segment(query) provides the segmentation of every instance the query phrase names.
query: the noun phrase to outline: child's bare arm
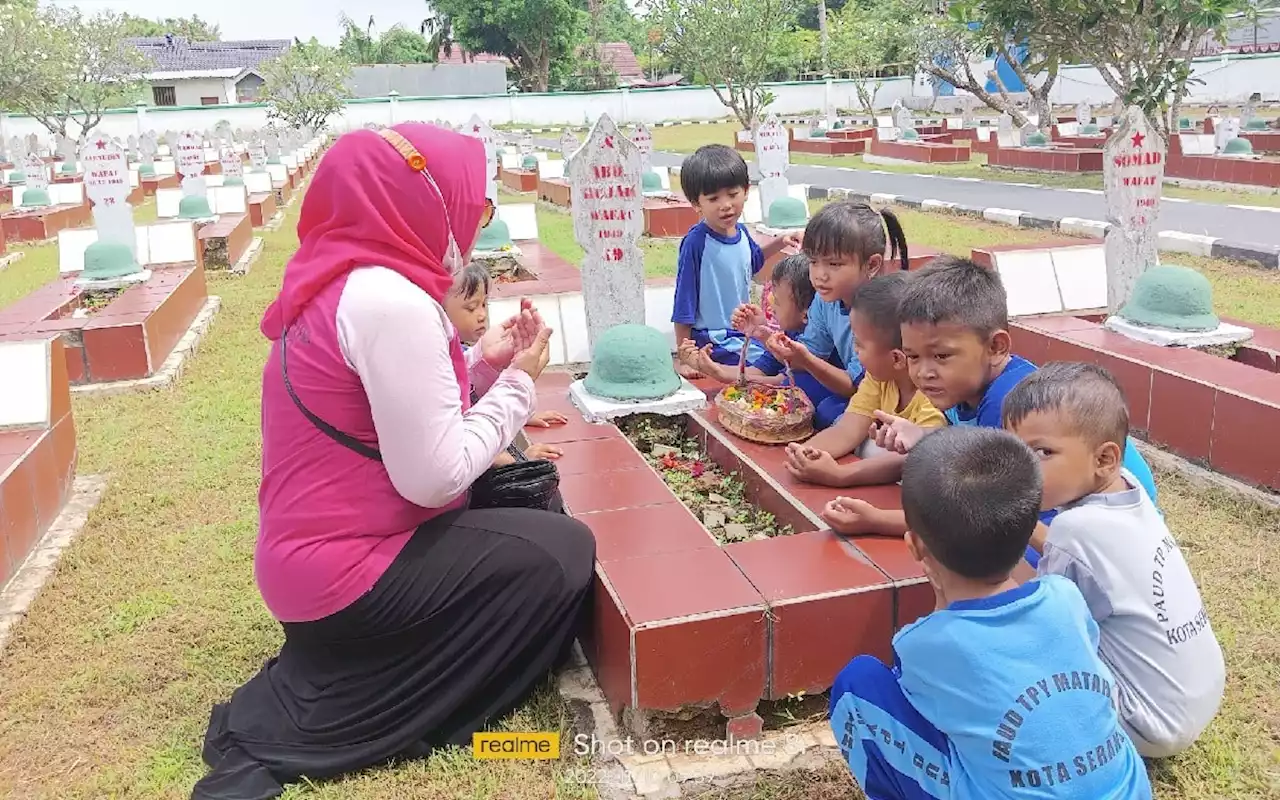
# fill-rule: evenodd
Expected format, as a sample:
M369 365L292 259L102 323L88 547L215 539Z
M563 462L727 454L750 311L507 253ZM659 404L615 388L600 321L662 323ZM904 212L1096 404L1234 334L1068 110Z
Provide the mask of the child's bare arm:
M872 422L870 418L856 414L846 413L839 418L836 424L820 432L806 442L805 446L824 451L838 459L854 452L866 439Z

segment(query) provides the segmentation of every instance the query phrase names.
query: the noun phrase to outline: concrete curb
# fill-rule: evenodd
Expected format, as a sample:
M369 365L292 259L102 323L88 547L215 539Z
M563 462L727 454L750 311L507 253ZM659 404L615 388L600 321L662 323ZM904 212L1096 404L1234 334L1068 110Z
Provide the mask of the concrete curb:
M889 194L861 192L844 188L809 187L809 199L848 199L880 206L889 205L917 209L922 211L974 217L1013 227L1058 231L1071 236L1099 238L1104 236L1110 225L1104 221L1067 217L1055 217L1032 214L1021 210L993 207L985 208L932 199L919 199ZM1226 240L1214 237L1176 231L1159 231L1158 248L1161 252L1185 254L1253 263L1265 269L1280 269L1280 246Z

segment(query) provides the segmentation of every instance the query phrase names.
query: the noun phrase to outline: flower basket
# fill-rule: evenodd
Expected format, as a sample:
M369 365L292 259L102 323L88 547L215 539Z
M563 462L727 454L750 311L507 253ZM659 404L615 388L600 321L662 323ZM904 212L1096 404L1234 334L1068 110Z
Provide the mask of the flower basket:
M720 423L726 430L743 439L762 444L777 445L800 441L809 438L813 433L814 407L805 393L794 387L776 387L758 383L749 383L744 386L736 385L727 386L716 396L715 403Z

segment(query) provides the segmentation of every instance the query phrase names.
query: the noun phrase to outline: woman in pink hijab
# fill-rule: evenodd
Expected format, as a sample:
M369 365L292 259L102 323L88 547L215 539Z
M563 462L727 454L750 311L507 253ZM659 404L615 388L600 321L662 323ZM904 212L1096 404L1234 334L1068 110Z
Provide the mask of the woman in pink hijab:
M468 489L510 443L535 410L534 385L551 332L529 305L465 353L441 303L493 208L485 199L485 150L476 139L417 123L382 131L359 130L340 137L322 159L303 202L297 252L286 268L282 290L263 318L262 333L274 343L262 377L263 470L255 576L265 604L285 630L281 653L213 712L203 752L212 771L195 786L193 798L251 800L278 796L293 780L328 778L400 757L423 756L439 745L468 745L473 733L515 708L566 655L585 615L592 579L595 541L586 526L564 515L523 508L467 509Z

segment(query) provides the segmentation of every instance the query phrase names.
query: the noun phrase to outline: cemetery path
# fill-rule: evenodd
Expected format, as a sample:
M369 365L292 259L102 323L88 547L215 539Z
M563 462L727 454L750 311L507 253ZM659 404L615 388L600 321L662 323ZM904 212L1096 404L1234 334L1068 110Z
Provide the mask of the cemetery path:
M1065 189L1031 185L1035 175L1028 175L1026 184L836 167L793 165L787 175L791 182L827 188L845 188L864 193L881 193L919 200L929 199L960 204L969 207L1011 209L1042 217L1070 217L1102 221L1107 218L1103 194L1099 190ZM1280 209L1253 209L1223 204L1204 203L1164 197L1156 229L1218 238L1236 244L1244 243L1280 246ZM653 152L653 164L660 166L678 166L685 156L677 153ZM538 143L559 150L558 141L541 139ZM756 165L749 161L754 178Z

